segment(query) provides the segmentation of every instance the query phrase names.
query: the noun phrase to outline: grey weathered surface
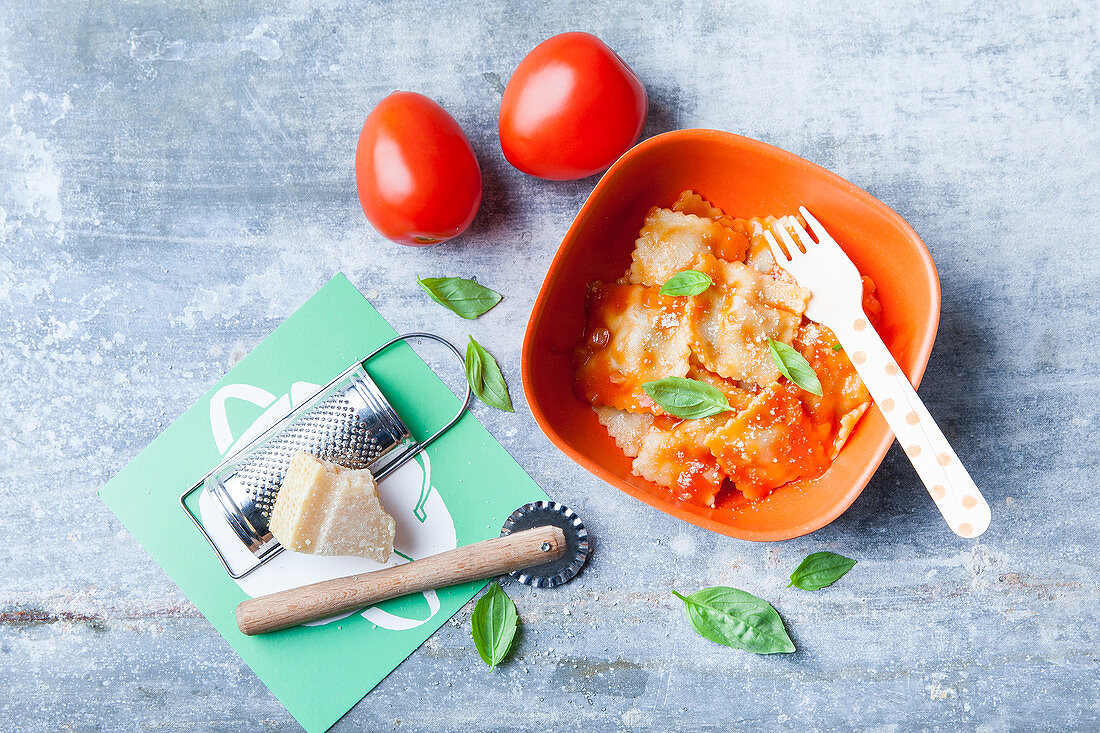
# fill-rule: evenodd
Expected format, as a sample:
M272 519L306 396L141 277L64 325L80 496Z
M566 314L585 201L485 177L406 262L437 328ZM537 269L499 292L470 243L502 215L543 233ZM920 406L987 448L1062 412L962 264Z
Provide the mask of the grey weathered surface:
M513 416L478 407L477 415L538 482L585 516L599 547L581 578L558 591L537 593L509 583L525 623L514 660L489 675L472 648L465 609L348 715L337 729L492 730L807 728L1100 729L1100 633L1096 515L1100 292L1095 217L1100 204L1100 18L1095 4L938 3L934 9L852 2L811 10L800 3L611 5L325 3L310 12L258 3L179 4L6 0L0 11L0 332L0 729L295 729L294 721L98 501L94 491L329 277L343 270L398 330L429 328L460 341L470 330L500 358L519 409ZM994 525L978 542L948 532L902 455L894 449L857 503L830 527L799 540L762 546L722 537L669 518L600 483L553 450L524 408L518 370L522 328L552 253L594 181L547 184L508 167L495 141L495 118L503 84L524 52L554 32L575 28L597 32L640 73L653 98L647 135L679 127L717 127L764 139L833 169L899 210L925 239L940 269L944 305L939 337L921 392L991 501ZM444 103L470 134L485 170L485 204L469 234L437 249L415 250L385 243L366 224L356 201L351 158L360 124L373 103L395 88L419 90ZM757 658L694 637L669 590L732 584L773 600L800 648L796 654ZM416 289L414 273L481 275L508 297L474 325L446 317ZM823 549L845 552L862 561L840 585L814 594L784 589L786 576L805 553Z

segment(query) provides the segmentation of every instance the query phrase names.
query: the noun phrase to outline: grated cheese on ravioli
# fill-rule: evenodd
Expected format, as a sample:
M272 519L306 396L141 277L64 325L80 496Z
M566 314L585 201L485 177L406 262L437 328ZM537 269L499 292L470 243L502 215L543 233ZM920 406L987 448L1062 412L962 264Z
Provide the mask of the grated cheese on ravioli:
M800 329L794 345L807 360L821 381L823 396L803 392L800 396L810 411L815 423L835 425L835 431L830 437L829 458L834 459L871 402L870 395L848 357L842 351L833 351L832 346L838 342L831 330L819 324L808 322Z
M669 418L665 417L658 420L646 435L633 464L633 472L640 477L671 489L676 498L712 507L726 477L713 453L703 443L709 432L721 424L721 419L713 417L696 420L684 420L670 424Z
M592 283L588 294L586 330L581 344L575 352L576 375L575 392L581 398L595 405L605 405L634 412L661 412L657 406L641 388L644 383L669 376L685 376L689 368L690 338L684 299L661 296L657 289L639 285Z
M677 499L708 507L720 505L723 487L734 485L747 499L759 499L785 483L822 474L842 448L872 400L846 354L832 349L836 337L826 328L803 318L810 294L775 262L763 233L779 226L776 217L733 218L695 191L682 192L669 210L655 207L648 212L624 279L614 285L592 283L588 294L586 332L576 351L576 394L591 403L599 421L632 462L634 474L670 490ZM645 382L670 376L686 376L717 388L726 396L732 410L699 420L680 420L664 413L640 388ZM805 357L823 384L823 396L812 395L781 377L767 346L768 338L791 344ZM692 297L663 297L656 291L674 274L688 268L709 274L715 285ZM874 326L881 312L873 281L863 277L863 308Z
M665 209L654 208L649 212L636 243L632 257L633 263L627 273L628 282L659 288L676 273L686 269L690 269L713 258L710 242L720 227L710 220Z
M629 457L634 457L638 455L646 435L654 421L654 415L647 413L633 413L606 406L592 406L599 421L605 428L625 455Z
M689 313L692 352L705 367L725 378L753 382L763 387L777 380L780 373L769 353L768 339L792 343L809 297L809 292L799 286L780 282L741 263L715 261L703 270L715 281L715 286L692 298Z
M649 213L635 245L632 264L625 277L632 283L660 287L675 274L686 269L701 269L718 258L738 260L744 257L749 241L743 232L712 219L665 209L653 208Z
M817 475L827 467L829 462L822 433L829 433L828 426L815 425L808 410L799 396L800 388L785 380L771 385L755 398L750 406L707 435L704 444L714 455L719 466L748 499L762 498L779 486L805 476Z

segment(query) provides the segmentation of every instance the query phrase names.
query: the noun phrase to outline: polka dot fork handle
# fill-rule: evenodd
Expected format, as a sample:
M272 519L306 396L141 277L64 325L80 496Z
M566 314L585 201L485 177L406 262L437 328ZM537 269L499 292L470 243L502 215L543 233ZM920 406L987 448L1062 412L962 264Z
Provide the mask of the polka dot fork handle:
M794 217L782 218L776 229L782 244L768 231L765 236L778 263L812 294L806 310L806 317L831 329L853 364L951 529L960 537L976 538L988 528L991 516L988 504L879 336L869 323L861 307L861 277L852 262L816 219L802 206L800 211L816 237L816 242Z

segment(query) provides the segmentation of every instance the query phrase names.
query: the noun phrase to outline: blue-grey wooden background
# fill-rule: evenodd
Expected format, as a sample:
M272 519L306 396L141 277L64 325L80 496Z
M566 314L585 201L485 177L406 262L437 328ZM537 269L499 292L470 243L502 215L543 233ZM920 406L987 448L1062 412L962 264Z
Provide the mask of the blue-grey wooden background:
M895 729L1100 729L1097 481L1100 161L1100 12L1096 3L874 2L421 3L105 2L6 0L0 7L0 687L0 730L294 730L293 720L97 500L95 490L335 272L343 270L399 331L429 328L461 342L471 330L500 359L518 409L513 415L476 407L477 416L539 482L586 517L599 549L580 579L552 593L509 584L525 629L512 661L489 675L473 651L466 608L343 720L338 730ZM494 129L503 85L524 53L549 35L572 28L595 31L634 67L652 95L646 135L681 127L715 127L759 138L821 163L881 198L911 222L933 252L943 285L942 326L921 392L991 502L994 525L976 542L949 533L902 454L894 449L854 507L827 528L800 540L760 546L711 534L642 505L586 474L551 447L526 410L517 369L523 327L550 257L595 180L551 184L517 173L501 157ZM397 88L423 91L449 108L471 137L484 170L486 199L473 228L458 241L423 251L391 245L372 232L357 206L352 156L360 124L375 101ZM774 601L800 651L759 658L696 638L669 590L731 584ZM448 316L418 292L415 273L479 275L507 296L500 306L473 325ZM785 589L785 577L806 553L827 548L861 561L839 585L814 594Z

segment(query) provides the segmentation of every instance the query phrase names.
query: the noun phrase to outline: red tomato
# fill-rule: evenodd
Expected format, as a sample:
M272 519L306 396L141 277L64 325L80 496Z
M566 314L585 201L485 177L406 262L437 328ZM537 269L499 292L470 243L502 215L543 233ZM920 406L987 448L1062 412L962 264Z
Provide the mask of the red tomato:
M641 81L616 53L594 35L580 32L569 32L552 37L540 44L523 59L511 77L504 92L499 119L499 135L504 155L513 166L531 175L550 180L570 180L582 178L605 170L638 139L645 122L648 108L647 94Z
M458 124L439 104L421 94L398 91L386 97L368 114L357 144L355 167L358 194L363 211L376 230L390 240L404 245L425 246L443 242L460 234L472 223L481 202L482 184L480 168L470 143Z

